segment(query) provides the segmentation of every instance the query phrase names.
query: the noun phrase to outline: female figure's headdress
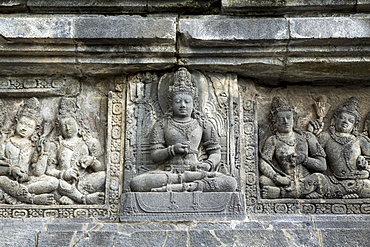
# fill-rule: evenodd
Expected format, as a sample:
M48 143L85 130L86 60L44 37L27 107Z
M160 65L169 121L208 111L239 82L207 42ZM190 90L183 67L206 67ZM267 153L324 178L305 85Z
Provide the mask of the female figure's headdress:
M33 97L33 98L28 99L20 109L17 114L16 120L23 116L25 116L35 120L35 121L37 125L41 125L42 121L42 117L40 112L41 106L40 108L40 104L37 98Z

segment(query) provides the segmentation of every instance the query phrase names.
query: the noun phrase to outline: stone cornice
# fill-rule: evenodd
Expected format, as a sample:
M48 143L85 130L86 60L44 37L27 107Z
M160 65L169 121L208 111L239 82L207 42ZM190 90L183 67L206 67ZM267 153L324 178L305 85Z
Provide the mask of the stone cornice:
M117 16L89 15L32 15L27 17L20 15L1 15L0 20L0 57L0 74L5 75L28 74L69 74L73 75L118 74L130 71L161 70L183 65L200 69L223 72L234 72L244 76L275 84L282 81L293 82L307 81L366 82L370 74L368 69L370 61L370 17L366 15L358 15L331 17L247 18L220 16L202 16L150 15L146 17L121 15Z
M370 0L336 0L332 1L322 0L286 0L282 1L270 0L222 0L222 10L224 14L263 15L276 14L280 15L282 14L313 13L331 13L338 12L342 13L346 12L349 13L369 11L370 9Z

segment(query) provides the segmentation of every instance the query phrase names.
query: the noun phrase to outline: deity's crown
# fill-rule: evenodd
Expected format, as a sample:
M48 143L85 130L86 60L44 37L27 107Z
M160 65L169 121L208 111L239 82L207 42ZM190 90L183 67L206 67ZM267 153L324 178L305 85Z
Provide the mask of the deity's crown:
M40 125L42 121L40 110L41 109L40 104L37 98L33 97L33 98L28 99L21 108L19 112L18 113L18 118L25 116L35 120L36 124Z
M78 107L78 106L74 98L62 98L61 101L59 109L59 117L65 117L70 116L76 119L77 121Z
M349 99L343 104L337 108L336 113L338 114L342 112L346 112L351 114L355 116L357 119L355 120L359 121L360 120L359 103L359 99L356 97L352 97Z
M294 108L287 103L282 97L278 96L275 96L272 101L271 114L276 114L277 112L284 111L290 111L294 112Z
M190 94L194 97L196 94L196 89L193 85L192 80L192 76L190 72L185 68L181 66L174 74L174 81L173 86L170 86L169 89L170 94L173 95L179 93L186 93Z

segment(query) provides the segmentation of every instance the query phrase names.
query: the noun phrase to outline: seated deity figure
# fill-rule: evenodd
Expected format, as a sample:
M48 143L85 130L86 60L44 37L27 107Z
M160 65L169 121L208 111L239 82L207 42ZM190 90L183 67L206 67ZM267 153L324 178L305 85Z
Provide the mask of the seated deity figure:
M191 73L185 68L181 68L175 72L173 84L169 89L168 102L168 108L170 112L167 116L157 121L154 125L151 134L151 158L154 163L165 165L165 169L148 172L137 176L132 179L130 186L132 191L137 192L163 192L170 191L181 192L185 191L222 192L231 192L236 190L237 186L236 179L231 176L215 171L221 159L221 148L218 142L216 132L210 121L204 117L198 110L198 95L197 88L193 86L192 77ZM207 158L204 160L198 161L199 149L202 145L205 150Z
M355 198L370 198L370 189L369 168L365 156L370 156L370 139L364 135L357 132L360 120L359 103L357 97L353 97L335 110L329 129L325 132L320 132L323 128L323 123L319 120L310 123L314 130L314 133L318 133L318 139L325 150L327 157L328 166L327 177L328 190L327 195L328 198L344 198L348 199Z
M50 155L46 172L49 175L59 179L59 186L58 191L62 197L58 200L63 204L72 204L76 203L95 204L101 204L104 200L104 193L106 173L104 163L99 160L103 153L101 146L98 140L92 137L87 128L85 127L77 105L74 99L63 98L60 105L59 114L57 117L57 125L61 133L58 140L50 144Z
M50 204L54 203L54 198L53 194L48 194L55 190L58 184L58 180L53 177L45 175L45 171L47 163L47 147L46 143L37 143L40 137L39 132L42 121L39 102L36 98L31 98L25 102L19 111L15 119L15 133L1 143L0 156L0 188L4 193L5 201L12 204L20 202L38 204Z
M267 139L261 152L260 157L260 182L263 198L319 198L323 197L323 193L321 184L321 180L324 175L322 173L327 169L324 150L318 142L316 138L312 133L301 131L296 128L297 120L297 114L292 107L287 104L281 97L274 97L272 104L272 108L269 116L274 134Z

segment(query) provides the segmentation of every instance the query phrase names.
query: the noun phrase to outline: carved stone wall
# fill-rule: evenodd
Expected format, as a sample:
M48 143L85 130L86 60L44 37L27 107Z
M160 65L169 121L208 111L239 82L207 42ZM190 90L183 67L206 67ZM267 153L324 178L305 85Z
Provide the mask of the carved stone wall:
M370 0L341 0L335 1L313 0L168 0L164 1L144 0L114 1L0 0L0 147L0 222L4 227L0 242L11 245L83 245L172 246L176 243L184 246L217 245L235 246L300 245L304 246L367 245L369 232L367 222L370 211L370 161L369 116ZM191 114L178 105L190 103ZM16 234L14 240L7 232Z

